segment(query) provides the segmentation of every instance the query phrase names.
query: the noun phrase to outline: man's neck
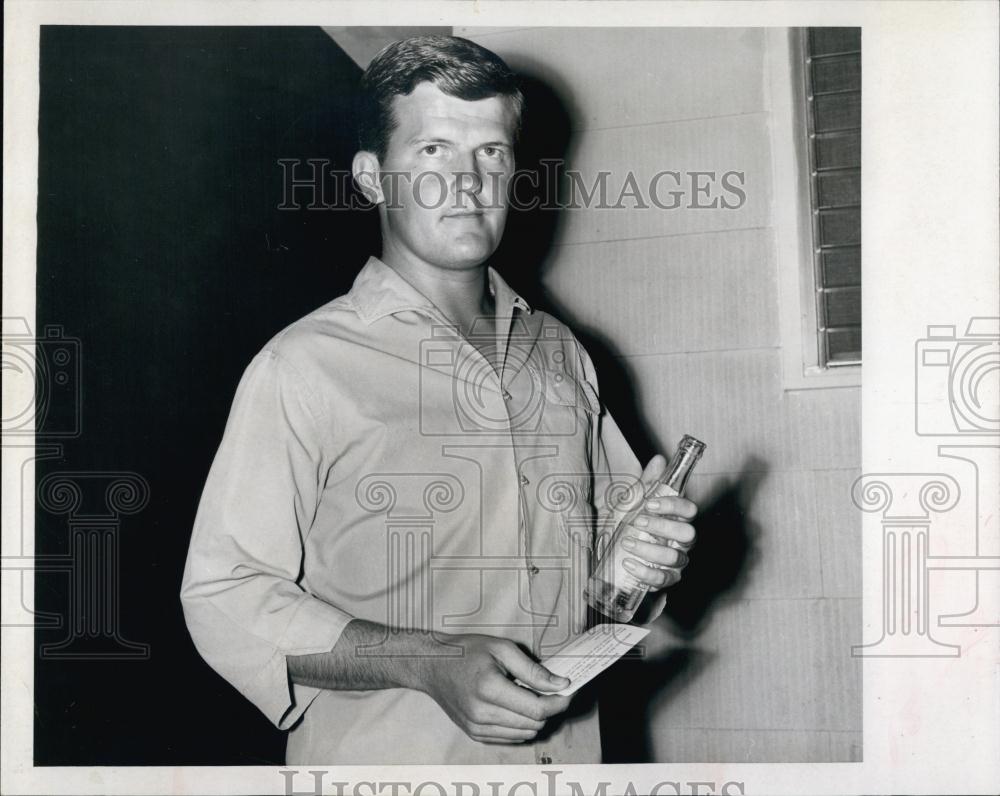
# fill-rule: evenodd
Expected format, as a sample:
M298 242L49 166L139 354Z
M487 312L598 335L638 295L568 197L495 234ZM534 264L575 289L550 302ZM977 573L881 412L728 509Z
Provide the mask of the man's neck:
M495 303L489 289L487 264L466 270L449 270L413 262L407 259L382 256L383 261L432 302L448 319L457 325L463 334L468 334L474 322L480 318L492 319L496 312Z

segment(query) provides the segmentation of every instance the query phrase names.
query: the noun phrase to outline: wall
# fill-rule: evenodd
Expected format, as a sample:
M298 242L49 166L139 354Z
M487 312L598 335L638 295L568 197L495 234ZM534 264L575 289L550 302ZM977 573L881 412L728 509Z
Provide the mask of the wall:
M860 471L860 389L783 390L771 176L770 112L764 71L766 40L764 29L455 29L490 48L546 89L546 107L529 107L529 114L563 121L568 165L592 176L599 170L611 171L612 204L627 171L639 173L641 186L658 170L744 171L747 202L735 210L565 210L548 234L538 293L581 332L602 377L602 393L642 459L653 450L672 450L682 433L692 433L709 444L689 493L701 505L700 540L683 582L672 590L668 615L656 624L642 661L621 663L609 677L602 708L607 761L778 762L858 760L861 754L861 673L850 646L861 642L860 519L850 502L849 486Z

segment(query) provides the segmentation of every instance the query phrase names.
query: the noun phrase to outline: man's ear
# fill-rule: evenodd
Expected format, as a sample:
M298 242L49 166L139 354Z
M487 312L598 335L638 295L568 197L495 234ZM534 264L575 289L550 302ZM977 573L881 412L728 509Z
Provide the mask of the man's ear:
M355 183L362 192L367 200L373 204L382 204L385 200L380 181L380 165L378 157L372 152L362 150L355 154L352 163L352 174Z

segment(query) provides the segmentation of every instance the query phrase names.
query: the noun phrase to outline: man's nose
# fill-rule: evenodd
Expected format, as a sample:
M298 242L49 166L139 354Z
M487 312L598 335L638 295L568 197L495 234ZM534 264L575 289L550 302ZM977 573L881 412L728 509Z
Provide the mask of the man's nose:
M479 165L474 156L464 158L459 168L454 174L454 188L456 196L463 194L467 194L471 196L477 195L482 191L483 185L483 178L479 170Z

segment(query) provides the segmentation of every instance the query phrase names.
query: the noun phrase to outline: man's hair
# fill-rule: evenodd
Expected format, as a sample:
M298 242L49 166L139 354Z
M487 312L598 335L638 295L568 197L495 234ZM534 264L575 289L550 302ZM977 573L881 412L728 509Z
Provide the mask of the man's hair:
M508 99L516 115L515 137L519 129L524 100L516 77L503 60L493 52L465 38L442 35L429 35L405 39L389 45L376 55L362 77L358 111L359 145L361 149L375 153L381 161L385 159L391 134L396 125L392 110L393 97L410 94L419 83L429 81L445 94L468 101L498 96Z

